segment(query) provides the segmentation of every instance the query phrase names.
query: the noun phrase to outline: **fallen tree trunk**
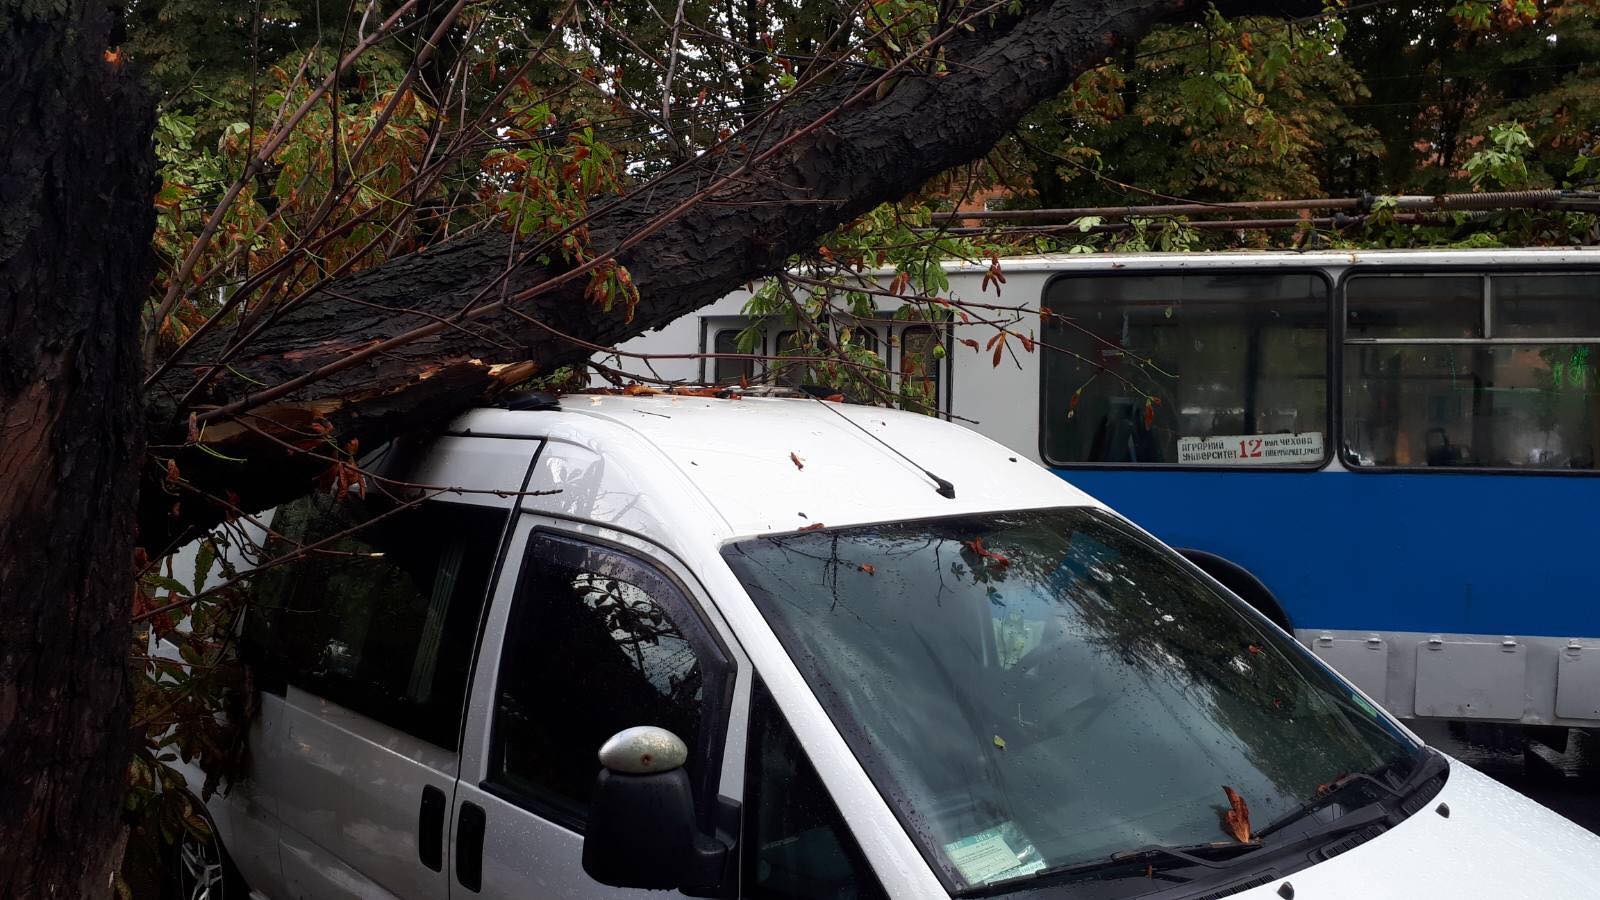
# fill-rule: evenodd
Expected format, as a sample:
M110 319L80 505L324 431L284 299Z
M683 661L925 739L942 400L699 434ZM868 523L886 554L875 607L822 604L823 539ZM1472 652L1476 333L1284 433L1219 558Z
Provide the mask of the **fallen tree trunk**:
M514 380L584 360L590 352L562 335L605 346L658 327L782 266L791 255L814 246L819 237L880 203L903 197L940 172L982 156L1035 105L1161 20L1196 14L1199 3L1057 0L961 33L945 47L951 71L939 78L908 72L842 107L871 77L818 89L768 127L756 125L743 152L704 159L610 209L593 224L591 244L596 253L623 245L647 223L693 199L723 174L748 163L740 175L617 254L643 296L630 322L619 312L605 313L584 298L582 278L470 321L451 320L503 272L514 251L505 235L491 234L460 240L348 277L289 312L229 361L232 368L185 404L196 370L178 366L149 393L150 431L157 454L175 458L185 483L213 496L233 491L241 506L257 510L304 492L325 459L286 460L280 446L255 433L259 428L295 438L315 418L332 424L333 447L354 439L367 448L396 435L434 427ZM280 385L329 366L421 326L434 332L339 369L232 420L206 422L205 441L221 453L249 460L241 465L182 448L190 415L235 405L265 385ZM215 522L222 509L189 493L175 497L160 465L148 467L140 524L152 547ZM548 267L525 265L513 272L488 298L514 297L560 273ZM191 354L200 363L222 355L224 338L216 336Z

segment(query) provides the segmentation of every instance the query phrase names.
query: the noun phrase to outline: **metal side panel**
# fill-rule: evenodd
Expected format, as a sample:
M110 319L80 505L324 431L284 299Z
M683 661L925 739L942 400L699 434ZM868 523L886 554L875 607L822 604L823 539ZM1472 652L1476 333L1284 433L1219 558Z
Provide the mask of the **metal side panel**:
M1330 636L1319 636L1312 644L1313 652L1379 704L1387 706L1387 691L1389 647L1386 641L1376 636L1360 639L1334 638Z
M1557 716L1575 719L1600 719L1600 645L1584 645L1574 640L1558 656L1555 710Z
M1527 660L1525 648L1512 639L1499 643L1446 641L1434 638L1418 644L1415 707L1416 716L1467 719L1521 719L1527 704L1526 676Z
M517 491L524 481L530 462L538 453L542 444L542 439L445 435L439 438L414 470L405 475L406 480L444 491L438 499L456 503L501 507L515 507L519 498Z

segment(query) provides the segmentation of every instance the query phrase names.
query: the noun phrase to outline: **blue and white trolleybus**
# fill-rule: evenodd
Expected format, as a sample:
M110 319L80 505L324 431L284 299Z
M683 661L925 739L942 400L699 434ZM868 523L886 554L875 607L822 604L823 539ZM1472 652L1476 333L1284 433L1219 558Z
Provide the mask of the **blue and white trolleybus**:
M1005 259L1004 303L1049 310L1031 324L1040 339L1033 353L1008 353L999 365L961 341L988 342L990 325L899 321L890 301L870 319L830 322L882 353L891 372L928 382L940 407L1124 512L1290 631L1328 662L1401 717L1600 727L1600 250L1552 250L1076 255ZM626 346L630 350L732 352L749 294L739 293ZM655 364L664 377L720 382L800 377L779 367L769 374L746 360L714 359ZM995 304L980 282L986 266L951 263L951 296ZM776 327L762 339L767 353L780 353L788 336Z

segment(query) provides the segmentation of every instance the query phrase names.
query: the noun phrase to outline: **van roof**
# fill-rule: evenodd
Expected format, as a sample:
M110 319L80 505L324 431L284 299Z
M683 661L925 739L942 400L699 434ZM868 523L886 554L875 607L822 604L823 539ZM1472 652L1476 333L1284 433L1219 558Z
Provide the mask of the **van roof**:
M837 526L998 510L1099 504L1040 466L967 428L915 413L800 398L723 399L677 395L635 396L577 394L562 398L558 410L479 409L462 416L450 430L456 434L540 436L549 440L531 489L552 486L539 479L611 479L603 488L597 483L564 483L561 513L615 526L642 504L620 501L619 494L637 494L662 529L673 529L672 518L690 515L683 492L700 495L720 519L724 537L792 531L819 524ZM944 497L924 470L953 483L955 498ZM577 455L610 465L580 464Z

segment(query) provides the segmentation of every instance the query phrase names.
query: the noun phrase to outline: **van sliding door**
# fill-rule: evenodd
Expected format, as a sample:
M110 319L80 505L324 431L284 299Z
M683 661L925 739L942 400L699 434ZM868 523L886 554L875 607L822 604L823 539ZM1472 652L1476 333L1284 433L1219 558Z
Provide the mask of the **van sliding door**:
M410 898L444 898L449 892L445 859L450 804L459 766L460 737L477 635L516 497L540 445L539 441L446 437L437 442L422 466L348 493L312 495L277 510L274 541L289 560L260 572L247 638L264 686L263 704L277 707L281 726L274 746L251 749L274 764L260 787L273 794L278 812L279 857L287 896L389 895Z

